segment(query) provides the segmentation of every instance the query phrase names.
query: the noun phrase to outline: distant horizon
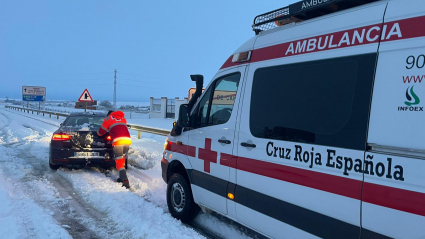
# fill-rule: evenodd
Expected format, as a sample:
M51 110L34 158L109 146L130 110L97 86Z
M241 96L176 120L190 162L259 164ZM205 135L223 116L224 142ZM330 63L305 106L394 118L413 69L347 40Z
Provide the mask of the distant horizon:
M256 36L251 25L257 15L287 6L298 0L268 1L239 0L233 1L218 0L214 1L197 1L191 0L177 1L62 1L41 0L37 1L4 1L0 10L0 79L3 84L0 90L0 97L20 99L22 86L42 86L47 88L47 99L77 100L86 87L94 99L113 101L115 75L116 77L117 101L149 101L150 97L187 98L188 90L196 85L190 78L190 74L204 74L204 87L206 87L223 64L243 43Z

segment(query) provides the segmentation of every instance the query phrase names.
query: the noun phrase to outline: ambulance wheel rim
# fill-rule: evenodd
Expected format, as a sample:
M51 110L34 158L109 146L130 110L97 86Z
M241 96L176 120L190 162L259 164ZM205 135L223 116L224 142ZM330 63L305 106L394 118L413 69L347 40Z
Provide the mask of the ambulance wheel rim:
M172 198L172 202L173 208L177 211L175 212L180 212L184 209L185 203L185 193L183 188L181 184L179 183L174 183L173 185L171 194Z

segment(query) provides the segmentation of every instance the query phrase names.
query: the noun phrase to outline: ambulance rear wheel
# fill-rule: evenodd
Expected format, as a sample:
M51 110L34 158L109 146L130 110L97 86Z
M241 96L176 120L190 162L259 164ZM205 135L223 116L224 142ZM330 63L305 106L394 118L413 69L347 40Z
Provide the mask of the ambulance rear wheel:
M172 216L179 219L183 222L188 222L192 220L196 216L199 211L199 207L195 203L193 199L192 192L188 182L186 180L182 175L176 173L171 176L168 182L167 189L167 202L168 208Z

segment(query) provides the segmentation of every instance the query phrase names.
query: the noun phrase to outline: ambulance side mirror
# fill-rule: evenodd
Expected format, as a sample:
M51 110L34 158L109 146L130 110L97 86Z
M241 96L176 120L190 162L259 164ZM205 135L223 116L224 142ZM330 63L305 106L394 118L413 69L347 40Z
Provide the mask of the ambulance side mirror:
M189 127L191 126L190 121L190 113L188 104L181 104L179 110L179 117L177 123L180 127Z

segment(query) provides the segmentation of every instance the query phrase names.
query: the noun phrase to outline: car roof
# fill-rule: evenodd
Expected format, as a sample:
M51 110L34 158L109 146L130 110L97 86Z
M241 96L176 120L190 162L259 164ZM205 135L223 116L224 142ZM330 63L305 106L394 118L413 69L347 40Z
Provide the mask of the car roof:
M101 112L74 112L69 115L70 116L93 116L106 117L107 115L107 113Z

